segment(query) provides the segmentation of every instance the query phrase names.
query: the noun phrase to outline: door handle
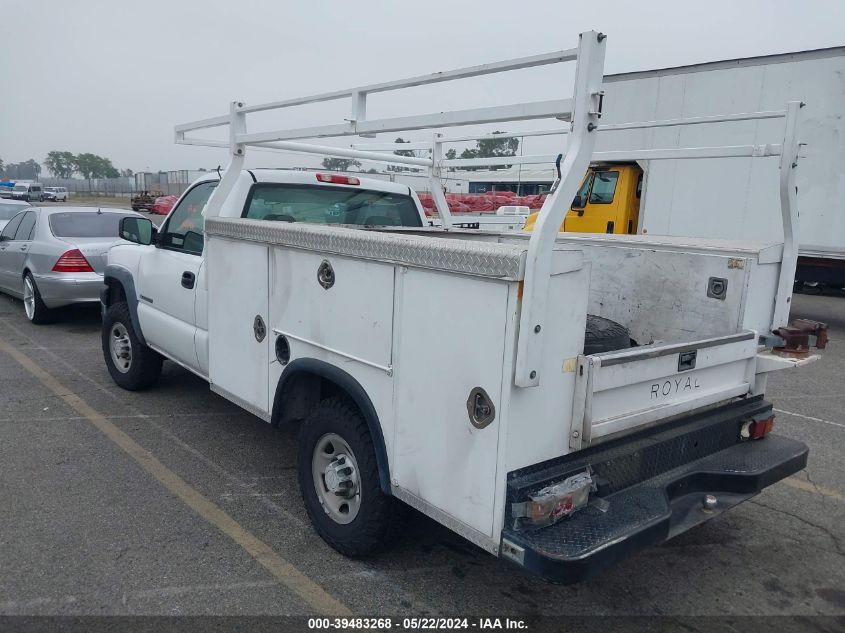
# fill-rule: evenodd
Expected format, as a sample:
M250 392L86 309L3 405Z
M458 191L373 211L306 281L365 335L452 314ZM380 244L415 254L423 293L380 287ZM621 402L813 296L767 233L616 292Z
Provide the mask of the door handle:
M193 289L195 284L195 274L189 271L184 271L181 278L181 284L183 288L189 289Z

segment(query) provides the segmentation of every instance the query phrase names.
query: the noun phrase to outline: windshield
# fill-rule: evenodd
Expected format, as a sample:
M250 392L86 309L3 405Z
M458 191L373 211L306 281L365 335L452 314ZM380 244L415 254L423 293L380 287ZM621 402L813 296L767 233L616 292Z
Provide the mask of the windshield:
M119 232L119 223L122 218L127 216L117 213L75 212L54 213L49 216L49 224L54 237L111 237L117 239Z
M411 196L370 190L341 187L330 187L300 184L260 184L253 186L242 217L255 219L322 224L337 224L387 226L403 226L420 227L422 223L416 207Z
M613 200L619 175L619 172L613 171L605 171L601 172L597 172L592 188L589 199L590 204L610 204Z
M16 191L23 191L23 192L27 191L27 186L23 185L16 185L13 190Z
M23 205L14 205L0 202L0 221L7 221L11 219L14 215L25 208L27 208Z

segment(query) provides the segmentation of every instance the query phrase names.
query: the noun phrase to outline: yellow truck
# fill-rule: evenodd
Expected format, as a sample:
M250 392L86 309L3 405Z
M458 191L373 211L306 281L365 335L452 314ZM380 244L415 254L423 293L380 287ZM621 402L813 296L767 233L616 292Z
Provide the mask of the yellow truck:
M637 234L641 196L643 184L643 171L635 162L624 163L592 163L560 228L561 232ZM524 231L532 231L539 212L534 212L525 220Z

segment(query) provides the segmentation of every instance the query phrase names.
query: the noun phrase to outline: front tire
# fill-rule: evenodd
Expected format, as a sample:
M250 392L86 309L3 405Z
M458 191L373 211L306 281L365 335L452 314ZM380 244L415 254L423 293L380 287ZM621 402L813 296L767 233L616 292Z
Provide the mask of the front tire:
M162 356L142 343L134 331L128 306L125 302L121 301L110 305L104 315L101 334L102 346L105 362L112 378L116 384L125 389L132 391L147 389L157 381L161 372L163 360Z
M349 399L332 397L321 402L304 421L300 431L298 447L298 471L301 494L310 519L316 531L326 543L345 556L354 557L366 556L390 545L397 538L401 526L403 510L401 502L381 491L375 451L367 424L358 408Z
M53 314L49 308L45 305L35 282L34 278L30 272L26 272L23 281L23 298L25 313L28 320L34 324L39 325L49 323L52 319Z

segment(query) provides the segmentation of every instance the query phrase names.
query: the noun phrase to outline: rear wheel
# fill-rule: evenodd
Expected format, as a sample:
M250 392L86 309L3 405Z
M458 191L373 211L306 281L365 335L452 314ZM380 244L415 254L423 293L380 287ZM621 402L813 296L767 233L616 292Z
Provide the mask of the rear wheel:
M342 554L352 557L368 555L386 547L397 538L405 510L401 503L381 490L374 446L366 422L357 407L347 398L330 398L321 402L304 421L300 433L298 451L298 469L300 489L307 512L318 534L331 546Z
M52 317L52 311L44 304L34 279L31 273L26 272L23 281L23 298L25 313L29 321L35 324L42 324L49 323Z
M156 382L160 375L163 361L162 356L142 343L135 333L131 321L128 305L121 301L109 306L104 316L101 334L102 346L105 361L110 374L115 383L125 389L134 391L146 389Z

